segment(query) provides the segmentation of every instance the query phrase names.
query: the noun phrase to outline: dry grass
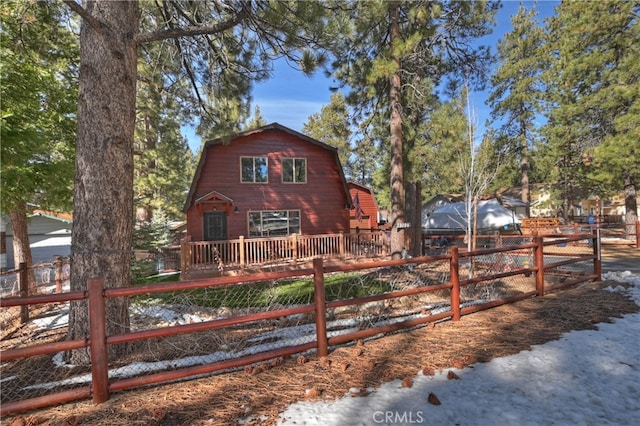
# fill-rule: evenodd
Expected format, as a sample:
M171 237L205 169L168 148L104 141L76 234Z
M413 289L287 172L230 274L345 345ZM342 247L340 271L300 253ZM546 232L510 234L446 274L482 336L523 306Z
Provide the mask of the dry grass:
M429 374L517 353L534 345L558 339L561 334L572 330L595 329L598 323L640 310L637 305L621 294L601 290L603 284L585 284L575 288L465 316L458 322L443 322L436 325L334 349L326 359L317 359L314 355L274 361L235 372L183 382L116 393L105 404L95 405L90 401L77 402L8 417L1 424L14 425L222 425L238 424L239 419L249 419L246 424L274 424L278 416L289 404L306 399L330 399L343 397L351 388L361 388L364 396L368 387L376 387L387 380L402 379L408 383L419 370Z

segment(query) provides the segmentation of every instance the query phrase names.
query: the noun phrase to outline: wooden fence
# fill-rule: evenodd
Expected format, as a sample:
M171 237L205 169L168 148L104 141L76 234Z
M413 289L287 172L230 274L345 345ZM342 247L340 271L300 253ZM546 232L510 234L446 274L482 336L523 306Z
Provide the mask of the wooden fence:
M89 320L87 338L36 344L26 342L0 352L3 365L34 357L81 349L89 351L91 383L82 384L27 399L3 398L0 407L0 414L4 415L91 397L95 403L106 402L112 392L220 372L289 355L315 350L319 357L327 355L330 347L365 338L448 319L456 321L463 315L532 297L541 296L548 292L589 280L601 280L601 271L598 239L591 234L544 241L542 237L537 237L530 243L511 247L488 249L462 253L454 246L446 254L402 260L367 262L337 266L325 266L321 257L315 258L311 269L263 273L253 275L217 277L208 279L122 288L106 288L103 279L88 280L86 291L73 291L65 293L0 299L1 311L21 306L87 301ZM283 278L300 277L306 275L313 276L313 297L309 303L277 306L259 312L249 311L238 315L195 323L160 327L107 336L105 323L109 320L105 307L109 299L170 292L185 292L201 289L237 288L261 281L275 281ZM315 338L308 341L219 361L212 361L186 367L166 367L165 371L125 378L109 375L110 362L108 346L132 342L143 342L149 339L191 334L205 330L219 330L225 327L292 318L303 314L312 316L311 324L315 327ZM395 323L352 330L338 335L327 333L327 310L348 306L360 306L381 301L393 301L413 295L437 294L449 301L443 311L422 313ZM446 279L429 285L413 286L361 297L330 299L325 297L328 276L356 271L397 268L402 272L434 263L447 265ZM529 287L511 296L472 304L462 304L461 293L465 288L509 277L526 279ZM520 257L524 254L534 262L520 262L512 268L496 268L488 273L469 276L460 272L476 259L489 259L507 256ZM559 246L586 240L592 241L593 251L574 253L561 252ZM564 280L548 280L546 275L565 273Z
M191 277L209 273L214 274L224 270L243 269L249 267L284 264L289 265L307 262L318 257L329 259L362 258L373 258L386 257L388 250L387 240L384 232L367 232L312 235L301 235L293 234L289 236L270 238L253 238L247 239L242 236L235 240L211 241L183 241L180 248L181 258L181 271L183 278L187 279Z

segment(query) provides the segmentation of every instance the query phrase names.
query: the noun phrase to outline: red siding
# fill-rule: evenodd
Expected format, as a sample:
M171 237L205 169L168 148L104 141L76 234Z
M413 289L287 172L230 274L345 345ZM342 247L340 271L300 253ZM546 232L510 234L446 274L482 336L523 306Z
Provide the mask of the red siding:
M192 202L213 190L233 199L233 207L229 207L227 213L228 239L235 239L242 235L248 236L248 212L260 210L301 210L301 234L315 234L348 232L349 224L349 210L344 208L349 202L345 193L343 179L333 152L285 132L275 131L266 131L249 134L233 140L228 144L221 143L210 145L207 149L206 161L202 166L198 181L194 183ZM240 160L241 156L268 157L268 184L240 183ZM283 183L281 175L281 159L286 157L307 158L307 184ZM187 232L195 242L203 237L202 206L192 205L187 208ZM215 209L210 205L206 205L205 211ZM235 206L240 212L233 213ZM218 210L225 208L219 205Z
M378 218L378 210L376 201L370 189L355 183L349 182L349 190L352 200L354 200L357 193L362 211L362 221L355 220L355 208L350 211L350 229L360 228L361 230L370 229L380 229L377 222Z

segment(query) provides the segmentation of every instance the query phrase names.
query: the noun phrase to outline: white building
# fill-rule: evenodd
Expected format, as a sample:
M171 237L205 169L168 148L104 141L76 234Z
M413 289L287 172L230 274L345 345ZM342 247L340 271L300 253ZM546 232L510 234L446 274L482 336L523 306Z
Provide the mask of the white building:
M69 214L62 214L40 210L36 210L32 214L28 216L28 225L29 238L34 265L40 263L46 263L53 262L56 256L69 256L71 249L71 238L72 216ZM13 247L13 230L9 218L5 216L0 221L0 227L4 227L6 242L6 253L0 253L0 266L3 270L10 269L15 269Z

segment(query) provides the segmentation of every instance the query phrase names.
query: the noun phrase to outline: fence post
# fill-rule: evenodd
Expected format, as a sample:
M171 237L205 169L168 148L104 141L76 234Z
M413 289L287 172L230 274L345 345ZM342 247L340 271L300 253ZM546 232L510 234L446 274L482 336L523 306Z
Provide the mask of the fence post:
M62 257L58 256L57 255L54 262L55 270L55 275L56 293L61 293L62 291L63 265Z
M380 235L382 243L382 256L385 257L387 256L388 252L387 239L386 232L384 231L380 231Z
M543 237L538 236L533 239L536 245L535 250L535 257L534 261L537 268L536 277L536 292L538 296L544 296L544 270Z
M187 257L188 256L187 252L188 248L186 240L183 239L180 244L180 269L183 274L187 273L188 266Z
M318 357L324 357L328 355L328 343L326 321L326 306L324 280L323 260L320 256L313 259L314 281L314 290L315 316L318 351Z
M635 231L636 243L636 248L639 249L640 249L640 220L638 221L636 221Z
M298 255L298 248L297 235L298 234L294 233L291 236L291 240L292 260L294 264L297 263Z
M240 268L244 268L246 264L245 260L246 254L246 250L245 246L244 237L245 236L241 235L239 237L239 252L240 260L239 258Z
M104 280L100 278L92 279L87 280L88 296L89 334L91 362L93 402L97 404L107 401L109 397L108 358L106 339L106 313L104 293Z
M601 249L601 243L600 239L601 233L600 228L598 228L593 231L593 235L592 239L593 243L593 252L595 257L594 260L594 273L596 276L596 281L601 281L602 279L601 275L602 275Z
M460 292L459 269L459 259L458 250L459 250L457 246L452 246L450 252L451 256L450 263L450 281L452 285L451 292L451 309L453 313L452 321L457 321L461 318L460 307Z
M20 262L19 265L18 275L19 285L19 291L20 297L27 297L29 292L28 275L27 267L25 262ZM20 308L20 324L26 324L29 320L29 305L22 305Z
M341 231L339 234L339 254L340 258L344 259L345 255L345 237L343 232Z

